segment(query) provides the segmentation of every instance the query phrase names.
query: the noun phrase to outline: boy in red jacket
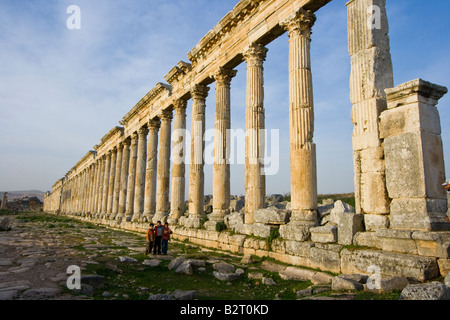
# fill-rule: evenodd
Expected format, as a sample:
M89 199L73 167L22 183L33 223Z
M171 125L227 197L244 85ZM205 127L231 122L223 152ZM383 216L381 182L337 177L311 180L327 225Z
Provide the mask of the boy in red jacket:
M162 240L162 253L163 255L167 255L168 249L168 242L170 238L170 234L172 234L172 232L169 227L169 225L167 222L164 227L164 230Z
M147 255L151 253L155 242L155 234L154 225L155 224L151 223L146 235L146 238L147 242L145 254Z

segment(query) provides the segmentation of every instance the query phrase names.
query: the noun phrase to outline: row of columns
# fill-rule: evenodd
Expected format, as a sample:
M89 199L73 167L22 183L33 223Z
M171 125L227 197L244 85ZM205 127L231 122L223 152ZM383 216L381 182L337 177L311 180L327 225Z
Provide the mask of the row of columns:
M170 110L166 110L157 118L150 120L147 124L97 160L76 179L76 190L83 190L78 199L86 199L75 209L80 212L106 215L110 218L134 221L162 220L170 215L169 220L176 222L185 212L185 183L186 117L187 99L175 100ZM301 10L280 24L289 32L289 117L290 121L292 221L308 225L316 225L317 190L316 173L316 150L313 142L314 124L312 80L310 56L310 37L315 18L314 14ZM245 163L245 223L250 224L254 222L254 212L265 205L266 180L263 170L265 114L264 109L264 63L268 50L262 44L252 43L242 54L247 65ZM230 91L232 78L236 76L236 70L220 67L212 77L216 82L216 96L213 183L213 212L209 220L219 222L229 213L230 197L230 171L228 142L231 123ZM200 220L204 217L204 188L205 110L209 87L197 83L191 88L192 108L191 143L188 210L189 219ZM172 153L173 165L171 174L170 169L171 143L173 139ZM171 127L172 119L174 123L173 138Z

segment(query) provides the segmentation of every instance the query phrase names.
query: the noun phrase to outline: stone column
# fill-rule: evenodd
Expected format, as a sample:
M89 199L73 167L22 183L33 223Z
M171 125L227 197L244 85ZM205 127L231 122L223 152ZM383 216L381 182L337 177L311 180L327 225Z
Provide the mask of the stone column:
M186 226L195 228L199 228L201 219L204 217L204 152L205 144L204 140L205 128L205 111L206 105L205 101L209 91L208 87L201 85L195 85L191 93L193 101L192 121L191 130L191 157L189 183L189 216Z
M114 220L117 214L118 214L119 202L121 176L122 160L123 149L123 145L124 144L120 143L117 148L117 153L115 166L116 166L115 172L115 176L114 187L112 208L111 215L111 220Z
M171 135L171 122L173 118L172 111L165 110L161 116L161 129L159 146L160 144L157 177L157 194L156 213L153 219L153 223L160 222L165 223L169 214L170 206L169 202L170 182L170 157Z
M245 206L246 210L245 217L245 223L250 224L254 223L254 214L257 209L264 208L265 204L265 176L263 172L264 146L264 131L265 127L264 123L265 119L264 108L264 92L263 63L265 60L268 49L259 44L251 44L244 53L244 58L247 64L247 89L246 93L247 99L246 119L245 156Z
M104 181L104 177L105 159L107 157L103 156L100 160L99 180L98 182L99 186L98 191L97 207L96 211L98 217L102 212L103 191Z
M106 213L108 214L108 219L112 212L113 200L114 187L116 171L117 150L116 146L112 151L111 156L110 166L109 177L109 181L108 194L107 201L108 201Z
M92 208L93 208L94 191L95 179L95 161L90 167L90 179L89 196L89 200L88 205L87 214L91 214L93 210Z
M215 230L217 222L223 222L225 215L229 214L230 200L230 165L229 161L230 153L230 136L231 122L230 99L231 79L236 76L237 72L236 70L221 68L214 76L216 83L216 99L215 122L214 149L213 180L213 211L208 223L206 225L208 229Z
M180 99L174 102L174 109L175 113L174 118L173 141L172 158L173 165L172 170L171 199L171 212L169 220L169 224L176 224L181 216L183 216L186 210L185 199L185 163L186 141L186 116L187 100Z
M384 156L382 144L379 134L379 116L387 107L385 89L393 87L393 70L390 52L389 35L389 29L385 5L386 0L353 0L347 3L348 13L348 27L349 51L351 58L350 96L352 105L351 115L354 126L353 137L353 150L355 181L356 212L372 215L385 215L389 213L389 199L386 188ZM369 10L372 6L376 9L371 17Z
M134 201L135 193L136 171L137 159L138 137L138 133L136 132L131 135L131 143L129 163L128 178L127 188L126 205L126 211L127 221L131 221L132 216L134 212Z
M122 220L126 211L127 188L128 184L128 174L130 158L130 150L131 140L126 138L123 143L122 163L121 166L121 178L119 198L118 213L115 220Z
M133 221L141 221L142 215L144 211L144 205L145 183L146 168L147 158L147 137L149 130L145 127L141 127L138 132L138 139L136 171L135 191L134 206L134 212Z
M109 182L109 178L111 163L111 157L112 151L108 151L107 155L106 156L104 168L103 191L101 210L102 217L106 214L107 210L108 200Z
M96 210L97 189L98 178L99 166L99 162L97 159L94 164L93 177L93 184L92 188L91 195L90 212L92 214L90 215L95 214Z
M445 173L444 156L441 135L441 126L439 113L436 107L439 100L448 92L447 88L430 83L421 79L417 79L390 89L386 89L388 109L380 114L380 137L384 139L384 146L386 174L386 183L389 196L392 200L390 207L390 228L397 229L432 231L450 230L450 222L446 221L447 209L447 196L446 191L442 185L446 178ZM415 233L412 238L416 240L437 240L430 236L426 239L419 238L420 233ZM384 236L389 236L388 232L384 232ZM394 230L391 235L396 235Z
M314 109L310 51L311 30L317 17L312 13L301 9L286 20L282 22L282 26L288 31L289 39L289 92L290 146L291 180L291 206L292 214L290 222L310 226L316 226L318 222L317 213L317 184L316 161L316 147L313 141L314 131Z
M3 209L7 209L7 192L5 192L4 191L2 200L2 204L1 208Z
M156 209L156 182L157 174L158 152L158 133L161 123L158 118L158 120L150 120L148 124L149 132L148 142L147 159L146 179L145 186L144 214L144 222L150 221L155 213Z

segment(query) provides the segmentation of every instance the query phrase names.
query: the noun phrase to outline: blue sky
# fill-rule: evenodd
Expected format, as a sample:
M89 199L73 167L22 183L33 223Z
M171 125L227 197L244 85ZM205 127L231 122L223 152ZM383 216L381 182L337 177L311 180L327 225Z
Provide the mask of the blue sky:
M229 0L179 0L167 1L145 0L69 0L1 0L0 8L0 190L19 190L38 189L46 192L60 178L118 122L180 60L188 62L187 54L199 41L238 2ZM318 183L319 193L353 192L353 179L349 88L350 60L347 49L347 14L344 0L335 0L317 12L318 19L313 29L312 56L315 108L315 141L317 145ZM395 86L418 77L450 88L450 18L450 0L388 0L387 3ZM280 169L277 175L267 176L267 193L289 193L288 69L288 39L286 34L270 44L265 69L265 90L266 128L280 130ZM238 74L232 83L232 129L244 129L245 91L246 72L244 63L237 68ZM445 158L450 160L450 94L439 102ZM231 165L232 194L244 194L244 165ZM75 4L81 8L81 30L70 30L66 27L67 7ZM213 83L207 102L207 129L214 126L215 87ZM212 193L212 166L205 166L205 193ZM188 109L187 123L190 130L190 113ZM450 167L447 160L446 171L450 173Z

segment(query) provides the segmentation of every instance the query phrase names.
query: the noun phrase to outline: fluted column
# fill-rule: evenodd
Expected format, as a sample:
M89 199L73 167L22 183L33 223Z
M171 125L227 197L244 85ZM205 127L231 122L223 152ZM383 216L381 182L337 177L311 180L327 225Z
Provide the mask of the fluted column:
M137 132L132 134L131 139L130 156L129 160L128 181L127 187L126 206L126 211L127 221L130 221L134 212L134 201L135 191L136 173L137 157L138 139L139 137Z
M116 216L116 220L121 220L123 217L126 211L127 188L128 184L128 174L130 158L130 150L131 140L126 138L123 143L122 163L121 170L121 175L120 180L121 178L119 198L118 215Z
M90 167L90 179L89 194L89 198L87 212L88 214L92 213L93 202L94 196L93 191L94 193L95 175L95 161Z
M205 128L205 111L206 105L205 101L209 91L208 87L201 85L196 85L191 92L193 103L192 119L191 132L191 157L189 183L189 213L190 227L200 227L200 220L204 215L204 152L205 144L204 140Z
M141 218L144 211L145 179L146 172L147 152L147 137L149 130L145 127L141 127L138 132L138 139L136 171L135 189L134 206L134 210L133 221L141 221Z
M119 203L120 190L121 174L122 163L123 145L124 144L120 143L117 148L117 151L115 167L115 179L114 183L113 200L111 214L111 219L113 220L118 213Z
M109 178L111 162L111 157L112 153L113 152L109 151L108 152L105 159L104 171L103 186L102 194L103 193L101 209L101 211L102 217L107 211L108 200L109 182Z
M99 180L98 183L99 187L98 188L98 192L97 206L96 211L97 215L101 214L102 201L103 197L103 192L104 174L105 160L105 156L103 156L100 160Z
M186 208L185 201L185 167L186 137L186 116L187 100L181 99L174 102L174 109L175 113L174 118L173 139L172 158L173 163L172 172L171 197L171 213L169 221L172 224L176 224L178 220L184 213Z
M93 180L93 184L91 193L91 197L90 210L91 215L96 213L97 190L98 186L98 180L99 164L99 160L96 160L94 164Z
M288 30L289 40L289 96L290 106L289 110L290 126L291 191L291 206L292 214L291 221L313 226L317 224L317 184L316 161L316 147L313 141L314 129L313 88L310 53L310 43L311 29L316 19L315 14L302 10L300 10L282 25Z
M161 116L161 129L159 146L160 144L159 153L157 179L157 196L156 213L153 218L153 222L159 221L165 222L169 213L170 208L169 204L170 166L170 157L171 135L171 122L173 118L172 111L165 110Z
M109 188L108 186L107 208L106 212L109 216L112 212L113 200L114 187L116 171L117 150L117 148L113 148L111 155L110 167L109 176Z
M230 96L231 80L237 75L237 70L221 68L214 76L216 83L216 99L215 122L214 149L213 180L213 212L210 218L211 221L218 222L223 221L225 215L229 214L230 200L230 166L229 159L230 155L229 136L231 125Z
M159 119L157 120L150 120L148 124L149 131L147 153L147 162L145 187L144 212L144 217L145 221L150 221L155 213L156 207L156 182L157 174L158 152L158 134L161 123Z
M247 64L247 93L246 125L245 188L245 206L246 210L245 219L245 223L249 224L254 222L254 214L256 210L265 206L265 177L263 173L265 114L264 111L264 92L263 63L265 60L268 49L259 44L253 44L248 47L244 53L244 58Z

